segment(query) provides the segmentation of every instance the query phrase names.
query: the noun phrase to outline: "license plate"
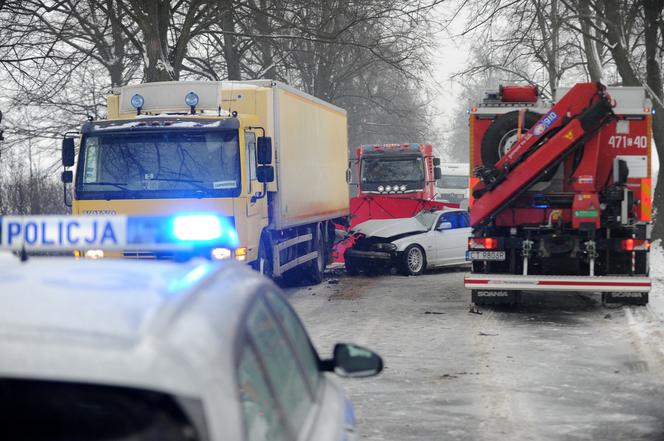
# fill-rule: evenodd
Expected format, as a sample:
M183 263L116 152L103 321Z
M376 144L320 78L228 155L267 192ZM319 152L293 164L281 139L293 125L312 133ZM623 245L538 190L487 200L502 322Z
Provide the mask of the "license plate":
M505 251L466 251L466 260L474 260L497 261L504 261L506 257Z

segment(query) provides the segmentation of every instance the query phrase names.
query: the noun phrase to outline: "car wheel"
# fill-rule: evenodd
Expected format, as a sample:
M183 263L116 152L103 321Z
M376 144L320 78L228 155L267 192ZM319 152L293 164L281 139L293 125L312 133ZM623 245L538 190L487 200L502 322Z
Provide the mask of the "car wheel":
M419 245L413 244L407 247L403 253L402 259L403 271L405 275L419 275L423 273L426 267L426 256L424 250Z

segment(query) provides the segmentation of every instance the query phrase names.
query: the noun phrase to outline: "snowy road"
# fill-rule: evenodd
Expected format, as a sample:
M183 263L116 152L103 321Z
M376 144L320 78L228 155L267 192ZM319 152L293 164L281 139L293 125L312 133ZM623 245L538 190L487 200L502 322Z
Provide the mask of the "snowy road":
M481 309L482 315L469 312L469 296L462 286L462 271L442 271L418 277L387 276L350 278L339 271L337 283L288 290L292 303L303 318L321 355L328 356L335 341L351 341L365 345L381 354L387 364L384 373L372 379L342 381L355 405L362 439L383 440L664 440L664 358L660 345L664 340L661 326L650 309L626 307L611 309L600 305L599 296L570 294L524 294L523 306L518 311Z

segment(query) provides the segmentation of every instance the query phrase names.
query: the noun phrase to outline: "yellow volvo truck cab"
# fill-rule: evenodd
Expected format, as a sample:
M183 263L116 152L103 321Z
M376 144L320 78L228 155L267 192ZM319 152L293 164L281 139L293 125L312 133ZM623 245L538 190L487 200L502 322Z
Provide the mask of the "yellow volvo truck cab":
M334 224L347 216L349 199L346 172L348 161L346 111L281 83L269 80L235 82L161 82L126 86L108 98L108 119L84 123L77 153L73 136L65 137L63 144L65 198L71 192L72 213L76 215L139 215L214 214L233 224L238 236L237 247L213 249L209 258L234 258L251 264L263 273L272 276L308 277L314 282L320 281L333 244ZM122 252L125 257L170 258L168 253L145 249Z

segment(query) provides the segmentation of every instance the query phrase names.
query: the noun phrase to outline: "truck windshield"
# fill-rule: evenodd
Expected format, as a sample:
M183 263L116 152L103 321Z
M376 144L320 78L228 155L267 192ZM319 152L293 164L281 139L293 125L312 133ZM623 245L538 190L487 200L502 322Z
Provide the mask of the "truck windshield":
M469 176L462 176L444 175L438 182L438 188L459 189L465 189L469 187Z
M82 199L97 199L190 197L231 197L239 195L241 183L238 132L233 130L178 130L109 133L95 132L83 138L77 173L77 198Z
M421 183L424 179L424 164L422 156L411 156L406 158L392 158L380 157L372 158L366 157L362 159L361 172L361 179L362 183L375 183L398 184L406 182L416 182Z

